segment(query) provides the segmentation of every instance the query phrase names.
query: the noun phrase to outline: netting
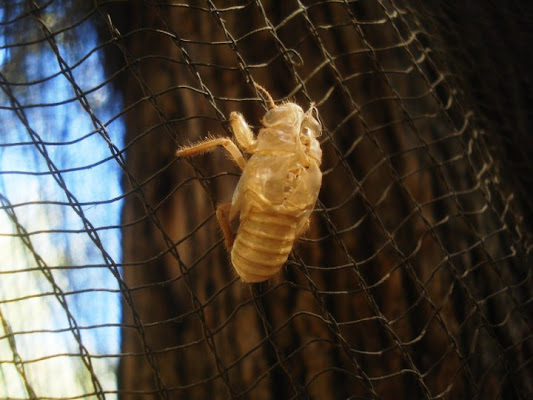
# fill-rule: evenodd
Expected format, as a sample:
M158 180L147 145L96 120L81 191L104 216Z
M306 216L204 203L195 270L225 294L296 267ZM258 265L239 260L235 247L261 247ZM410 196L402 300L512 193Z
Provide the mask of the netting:
M531 238L531 63L528 57L533 9L520 3L470 2L462 5L373 0L210 1L31 1L3 2L0 11L0 119L0 397L12 399L151 398L316 398L530 398L533 392ZM216 217L216 206L230 200L241 173L221 150L193 158L175 158L176 148L209 136L232 136L229 112L240 111L257 133L269 104L253 83L266 87L277 102L292 101L306 109L314 102L322 124L322 188L307 231L295 244L281 272L262 284L244 284L234 272Z

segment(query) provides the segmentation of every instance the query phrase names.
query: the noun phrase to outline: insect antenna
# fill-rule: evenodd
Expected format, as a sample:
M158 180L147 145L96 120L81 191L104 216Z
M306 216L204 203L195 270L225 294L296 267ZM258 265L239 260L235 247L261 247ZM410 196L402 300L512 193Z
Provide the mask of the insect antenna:
M270 108L275 108L276 106L276 105L272 97L268 91L265 88L258 84L254 82L253 83L257 90L258 90L265 96L267 101L268 101Z

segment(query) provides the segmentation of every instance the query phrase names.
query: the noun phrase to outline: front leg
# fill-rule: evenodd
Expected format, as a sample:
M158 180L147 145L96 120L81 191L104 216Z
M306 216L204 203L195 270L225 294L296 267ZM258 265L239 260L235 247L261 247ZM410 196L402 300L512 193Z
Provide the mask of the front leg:
M246 161L238 148L232 140L227 138L220 138L208 139L192 145L183 147L176 152L176 157L182 157L195 156L212 150L218 146L223 146L228 152L231 156L233 160L243 171L246 165Z
M239 144L247 153L251 154L254 152L256 144L253 133L243 116L237 112L231 112L229 120L232 130L236 139Z

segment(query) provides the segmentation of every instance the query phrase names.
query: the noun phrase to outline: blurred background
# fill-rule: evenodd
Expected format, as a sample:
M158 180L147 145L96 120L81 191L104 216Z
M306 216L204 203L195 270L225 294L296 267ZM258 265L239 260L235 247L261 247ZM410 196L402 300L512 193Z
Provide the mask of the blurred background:
M532 71L531 50L533 7L519 1L411 2L406 0L164 1L0 0L0 399L157 398L330 399L351 398L531 398L533 392L532 281ZM176 148L208 136L232 136L228 121L230 111L240 111L257 133L267 106L252 83L265 87L278 102L294 101L306 109L314 101L322 121L323 183L309 231L298 240L281 272L265 283L244 284L232 269L215 216L217 204L230 200L241 173L221 150L191 159L175 159Z

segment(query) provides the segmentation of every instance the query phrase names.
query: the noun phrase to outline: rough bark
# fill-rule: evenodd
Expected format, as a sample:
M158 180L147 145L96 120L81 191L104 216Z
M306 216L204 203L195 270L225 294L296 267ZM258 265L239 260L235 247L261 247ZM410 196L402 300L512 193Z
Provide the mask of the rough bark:
M531 305L531 279L527 265L527 240L519 206L509 198L510 189L497 180L501 174L469 110L444 69L412 29L422 29L409 12L388 5L386 11L376 2L320 3L298 11L297 1L253 3L231 11L213 12L210 1L196 7L174 7L133 1L107 7L121 36L109 52L109 64L122 67L114 82L124 95L128 173L123 182L127 194L123 214L124 276L135 302L124 307L119 384L122 398L227 398L231 397L260 399L301 398L329 399L366 397L425 398L443 394L445 398L527 397L532 392L528 362L531 358ZM299 240L283 272L265 284L242 284L232 271L214 215L216 204L229 200L239 173L220 151L189 161L174 159L176 147L208 135L232 135L225 119L235 109L257 126L265 109L246 80L251 76L278 98L288 96L305 106L316 100L325 129L323 140L323 187L307 240ZM274 33L264 21L278 27ZM135 312L143 327L136 326Z

